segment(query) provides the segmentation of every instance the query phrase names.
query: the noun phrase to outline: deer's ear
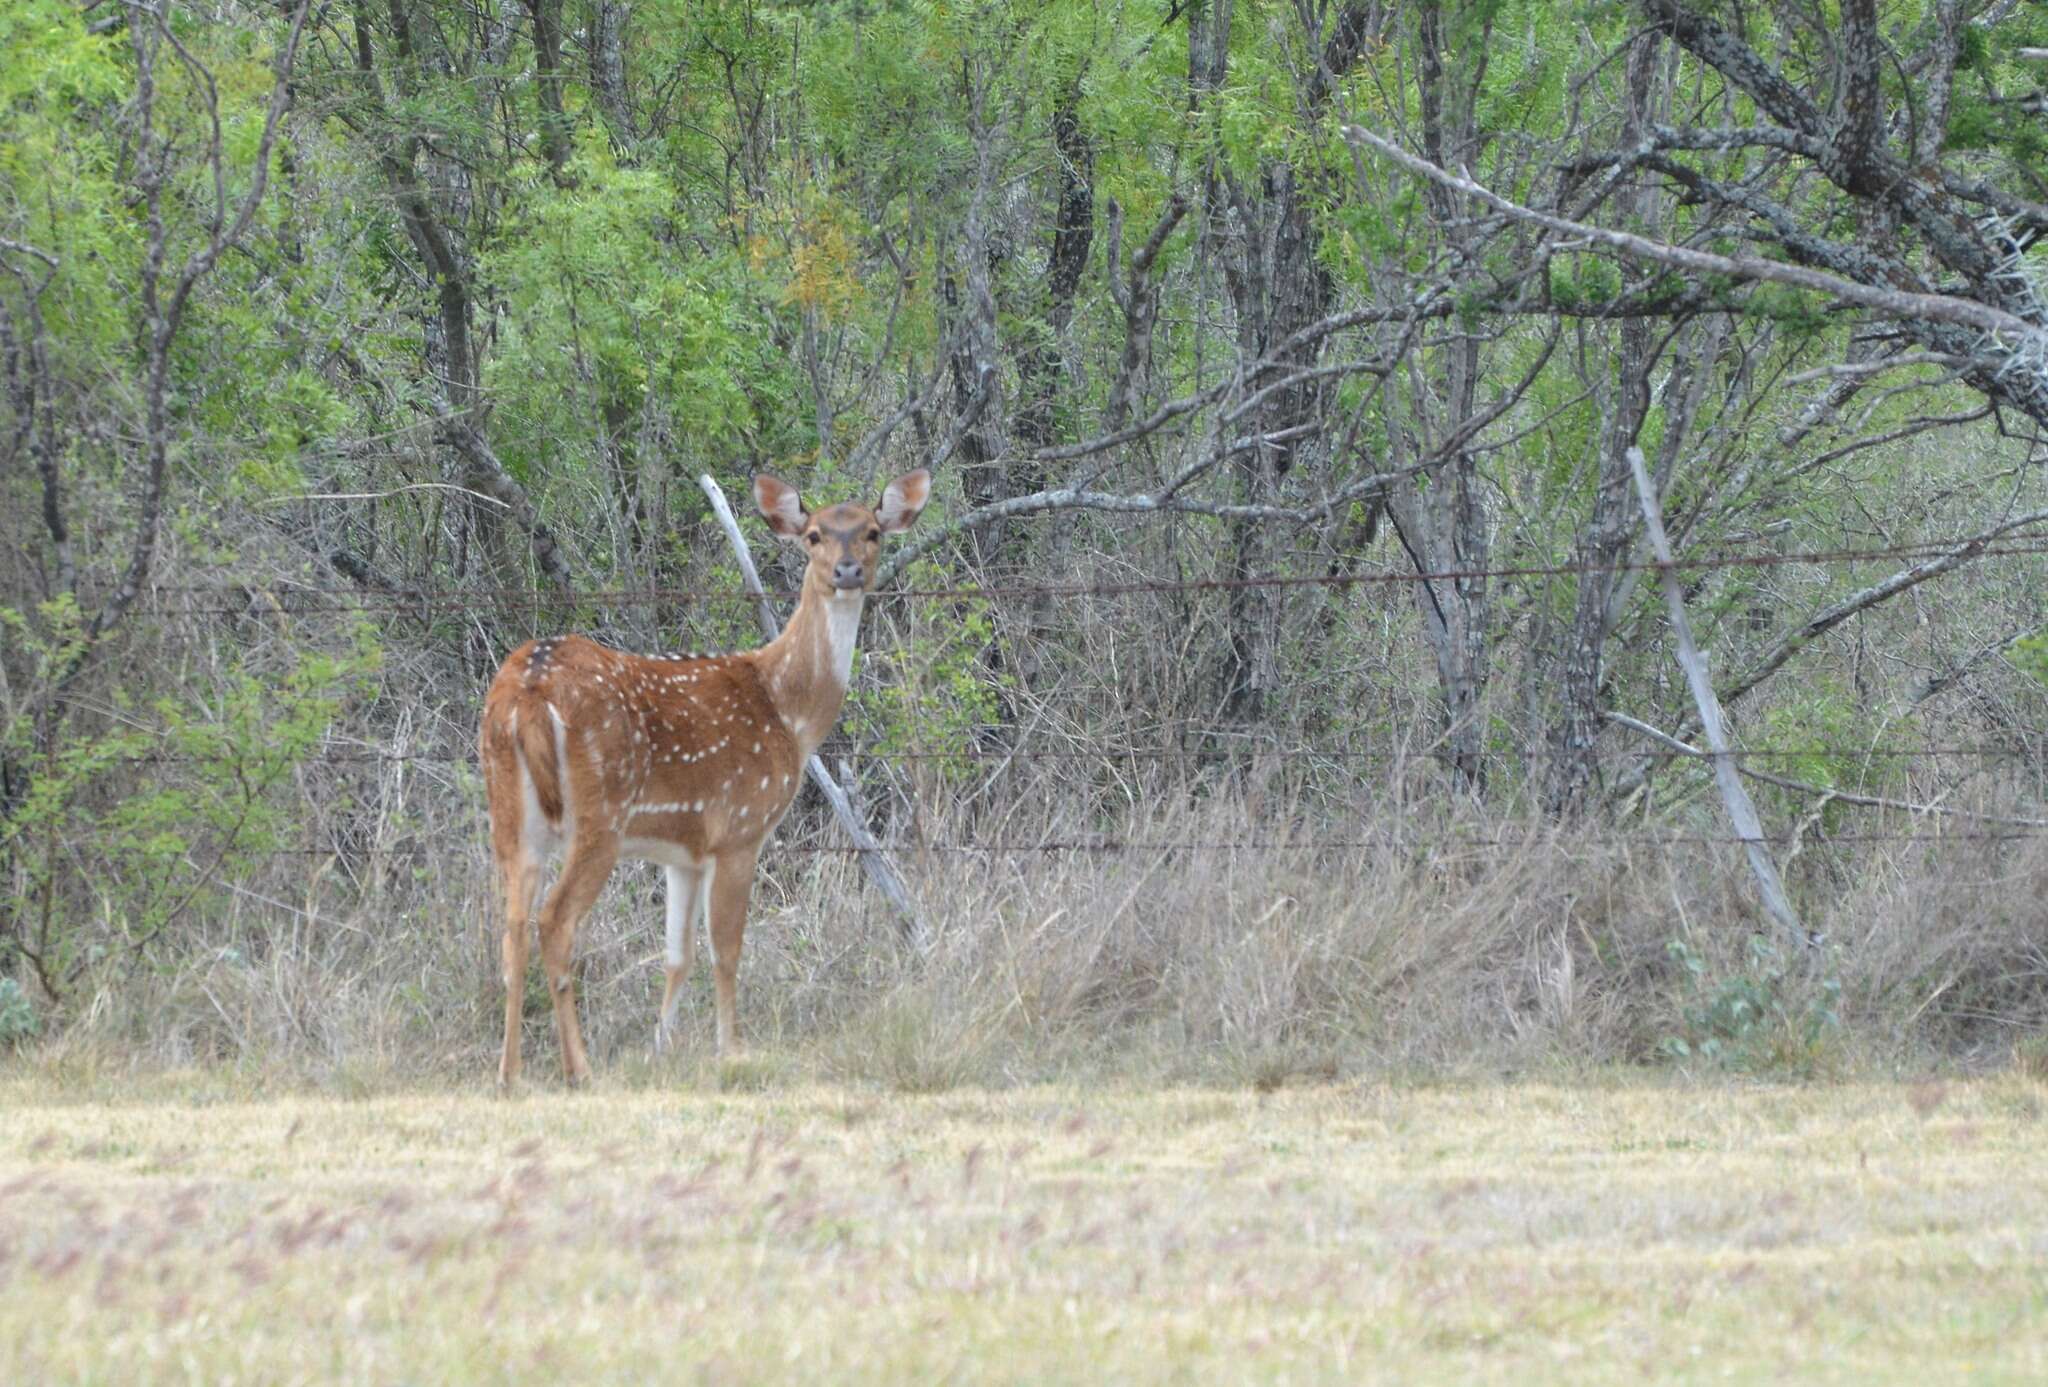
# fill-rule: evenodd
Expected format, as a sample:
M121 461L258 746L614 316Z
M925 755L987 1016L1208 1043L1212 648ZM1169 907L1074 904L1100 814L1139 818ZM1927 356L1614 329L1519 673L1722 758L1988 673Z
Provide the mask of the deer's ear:
M880 526L885 532L898 533L908 529L915 521L927 502L931 474L924 469L917 469L895 479L886 487L877 510Z
M797 491L773 476L762 474L753 479L753 489L757 506L772 531L783 538L792 539L802 534L807 518Z

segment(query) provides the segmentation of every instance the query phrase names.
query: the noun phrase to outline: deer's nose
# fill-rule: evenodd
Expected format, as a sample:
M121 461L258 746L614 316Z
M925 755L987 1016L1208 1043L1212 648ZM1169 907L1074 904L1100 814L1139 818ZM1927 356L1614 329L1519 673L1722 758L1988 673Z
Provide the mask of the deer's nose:
M838 560L834 566L833 580L836 588L843 589L857 588L863 585L864 577L864 564L856 560Z

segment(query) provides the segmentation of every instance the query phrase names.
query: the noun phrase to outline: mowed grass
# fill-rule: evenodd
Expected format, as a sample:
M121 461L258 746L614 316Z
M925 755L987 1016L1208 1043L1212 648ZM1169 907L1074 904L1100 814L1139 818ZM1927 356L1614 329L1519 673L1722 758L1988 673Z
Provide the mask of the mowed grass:
M200 1076L72 1101L47 1078L0 1083L0 1379L12 1382L910 1381L1806 1380L2048 1380L2048 1092L2018 1076L1922 1087L1333 1087L1268 1093L1038 1089L917 1096L818 1088L725 1093L708 1074L693 1088L612 1085L576 1095L539 1087L510 1102L469 1091L238 1101Z

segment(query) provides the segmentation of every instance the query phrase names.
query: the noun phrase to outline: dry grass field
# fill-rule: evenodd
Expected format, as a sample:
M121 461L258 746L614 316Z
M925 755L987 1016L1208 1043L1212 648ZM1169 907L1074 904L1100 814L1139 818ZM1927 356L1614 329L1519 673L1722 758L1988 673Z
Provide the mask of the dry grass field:
M1039 1088L920 1096L804 1086L729 1092L709 1070L679 1089L615 1080L579 1095L539 1088L510 1103L463 1091L256 1095L203 1076L61 1088L45 1076L0 1080L0 1378L10 1382L1023 1381L1693 1380L2038 1381L2048 1378L2048 1091L2017 1075L1937 1086L1326 1087L1255 1092Z

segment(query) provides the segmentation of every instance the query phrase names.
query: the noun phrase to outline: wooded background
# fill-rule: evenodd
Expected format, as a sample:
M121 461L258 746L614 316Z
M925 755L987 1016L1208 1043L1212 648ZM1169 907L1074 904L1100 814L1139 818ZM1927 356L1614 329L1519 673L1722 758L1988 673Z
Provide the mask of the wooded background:
M1554 1056L1809 1067L1857 1056L2004 1057L2048 1016L2043 427L2047 423L2048 13L2040 4L1488 0L743 4L716 0L12 0L0 27L0 1045L69 1036L166 1057L444 1058L467 1066L488 1042L487 875L472 747L480 691L502 654L530 634L576 628L636 650L750 645L750 613L694 478L775 470L815 500L867 496L910 465L935 470L935 505L889 557L833 761L933 919L935 957L902 946L808 797L769 852L745 987L768 1035L915 1081L932 1063L995 1078L1142 1050L1168 1072L1478 1061ZM1689 616L1800 924L1770 928L1711 777L1630 476L1628 449L1646 454ZM622 873L585 951L594 1050L636 1044L651 1015L652 883Z

